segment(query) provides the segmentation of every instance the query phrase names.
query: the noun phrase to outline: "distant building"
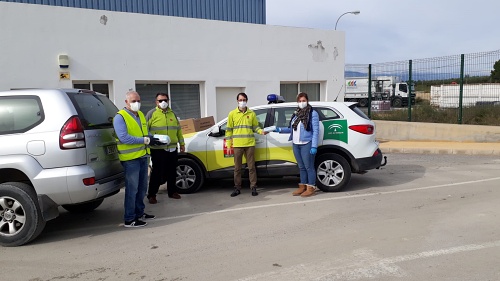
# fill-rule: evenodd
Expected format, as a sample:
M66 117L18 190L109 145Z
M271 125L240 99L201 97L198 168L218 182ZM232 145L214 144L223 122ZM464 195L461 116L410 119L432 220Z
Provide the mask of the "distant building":
M294 101L298 92L308 92L312 100L343 100L345 48L344 33L338 31L265 25L265 0L235 0L231 1L211 0L198 1L194 0L150 0L146 1L132 0L87 1L83 0L65 1L50 0L40 1L0 1L0 26L9 28L0 28L0 90L28 88L88 88L107 94L120 107L124 106L125 93L132 88L141 94L144 112L154 106L154 95L158 92L168 92L171 96L172 106L181 119L214 115L217 121L223 119L236 105L236 93L247 92L250 106L266 103L265 97L270 93L280 93L289 101Z

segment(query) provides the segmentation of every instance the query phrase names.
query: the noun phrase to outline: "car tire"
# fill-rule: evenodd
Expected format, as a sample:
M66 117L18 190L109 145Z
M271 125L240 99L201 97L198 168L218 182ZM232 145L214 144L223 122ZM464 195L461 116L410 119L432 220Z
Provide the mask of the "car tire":
M339 191L345 187L349 183L351 176L351 168L349 164L346 159L338 154L334 153L327 153L319 155L316 159L316 163L317 187L321 190L325 192L334 192Z
M201 168L198 163L191 159L183 158L185 159L179 159L178 162L176 172L177 174L176 179L176 183L177 189L179 193L184 194L195 193L200 189L204 182L204 176Z
M368 104L368 99L360 99L359 102L358 101L360 107L366 107Z
M394 98L392 101L392 107L402 107L402 99L400 98Z
M93 211L103 203L104 199L103 198L101 199L89 202L78 204L62 205L63 208L69 212L74 213L86 213L91 212Z
M0 183L0 245L10 247L23 245L33 240L41 233L45 226L46 222L42 216L38 202L37 196L32 187L24 183L12 182Z

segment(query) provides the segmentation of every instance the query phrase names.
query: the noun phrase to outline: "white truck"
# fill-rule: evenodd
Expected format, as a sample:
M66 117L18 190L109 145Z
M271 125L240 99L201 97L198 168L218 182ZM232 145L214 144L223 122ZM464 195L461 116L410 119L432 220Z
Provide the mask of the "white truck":
M389 100L392 107L400 107L408 105L408 84L404 82L400 82L398 77L392 76L378 76L371 80L371 88L372 100ZM353 77L355 78L346 78L345 83L345 92L344 101L358 102L361 107L366 107L368 104L368 89L369 79L365 77L359 78ZM415 96L414 89L412 86L411 103L415 104Z

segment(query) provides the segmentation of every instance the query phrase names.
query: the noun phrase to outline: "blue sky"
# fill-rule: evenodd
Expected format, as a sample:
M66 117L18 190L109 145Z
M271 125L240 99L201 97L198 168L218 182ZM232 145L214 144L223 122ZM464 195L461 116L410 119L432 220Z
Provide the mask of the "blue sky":
M474 1L464 0L412 0L289 0L267 0L267 25L274 25L302 27L324 29L334 29L338 17L345 12L358 10L362 12L358 15L347 14L340 19L336 30L345 32L346 40L346 64L362 64L397 61L435 57L491 51L500 49L500 29L497 23L500 9L500 0L478 0Z

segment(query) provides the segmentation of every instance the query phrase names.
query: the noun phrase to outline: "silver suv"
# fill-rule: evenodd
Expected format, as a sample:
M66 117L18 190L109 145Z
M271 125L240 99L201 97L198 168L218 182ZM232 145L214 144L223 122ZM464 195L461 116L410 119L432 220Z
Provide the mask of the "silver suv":
M18 246L29 242L37 237L43 229L47 221L58 217L58 205L71 212L86 212L94 210L102 203L104 198L117 193L124 184L124 173L118 157L112 121L118 109L106 96L92 91L72 89L47 90L33 89L0 92L0 246Z

